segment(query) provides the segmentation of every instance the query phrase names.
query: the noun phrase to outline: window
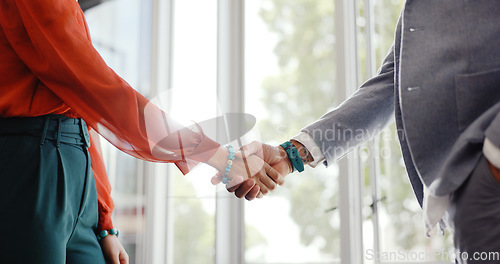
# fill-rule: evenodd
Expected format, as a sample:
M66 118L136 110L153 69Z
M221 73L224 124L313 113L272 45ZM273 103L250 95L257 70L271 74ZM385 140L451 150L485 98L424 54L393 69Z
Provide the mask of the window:
M411 187L404 165L397 136L395 123L382 132L376 139L360 148L358 154L361 164L361 175L364 179L363 215L363 228L365 263L388 263L395 261L409 263L450 263L449 253L453 248L450 235L443 237L436 235L431 239L425 237L422 212ZM359 84L375 73L393 41L395 26L404 2L403 0L383 0L377 1L357 0L358 56L358 76Z
M217 103L216 89L217 81L217 2L201 0L180 0L174 2L173 24L172 81L172 86L169 92L171 107L171 115L180 121L190 125L192 121L201 122L216 117ZM189 263L210 264L215 262L215 234L216 188L210 184L210 179L216 172L206 165L201 165L187 175L182 175L175 166L171 166L170 175L173 176L169 187L173 189L173 195L167 198L172 205L173 229L166 236L173 236L170 240L172 244L173 263Z
M86 15L94 45L106 61L119 75L124 77L130 84L140 92L146 95L150 92L149 88L150 76L146 74L151 65L150 56L146 55L150 51L151 31L147 30L150 24L145 18L148 11L147 1L133 0L118 0L104 3L87 11ZM115 207L113 218L115 226L119 227L121 233L120 238L130 257L132 263L143 263L138 260L143 259L144 254L142 245L146 234L145 223L146 198L145 193L146 186L144 177L145 163L122 153L102 140L104 158L107 166L108 175L112 184Z
M205 121L228 112L244 112L255 116L258 121L255 128L243 141L259 140L276 145L292 137L302 128L339 103L374 73L392 43L395 25L404 0L251 0L221 0L217 1L195 0L114 0L90 9L86 13L95 46L110 66L133 86L181 122L188 124ZM237 200L221 186L212 186L209 181L215 170L202 165L184 177L173 165L146 163L130 157L106 145L104 152L116 206L114 222L121 230L121 239L130 255L132 263L266 264L299 263L303 264L330 263L389 263L395 259L384 258L382 254L407 253L399 262L420 263L427 261L447 261L439 252L447 254L451 247L450 237L426 239L424 235L421 212L407 179L393 125L385 130L375 140L360 147L346 159L327 168L321 165L304 173L287 176L285 185L263 199L250 202ZM432 253L426 260L414 259L422 252Z
M263 142L275 145L280 144L298 133L303 126L315 120L331 106L335 97L335 73L336 67L335 56L334 1L326 0L304 1L284 1L261 0L257 1L245 1L245 61L246 111L256 116L259 121L258 126ZM257 201L245 203L245 222L251 227L246 230L246 244L245 259L247 263L333 263L340 258L339 211L334 209L338 206L338 166L334 164L327 169L320 165L315 170L306 169L306 173L287 175L285 185L267 197Z

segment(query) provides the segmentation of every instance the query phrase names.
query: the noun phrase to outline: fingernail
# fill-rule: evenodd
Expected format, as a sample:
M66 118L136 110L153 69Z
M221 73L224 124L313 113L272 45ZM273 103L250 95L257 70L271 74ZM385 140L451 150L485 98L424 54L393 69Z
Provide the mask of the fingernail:
M215 175L213 178L212 176L211 182L213 185L217 185L218 183L218 179Z
M260 192L257 196L258 200L259 199L263 198L263 194L261 193Z
M278 178L278 181L280 185L283 185L284 183L284 177L280 175Z

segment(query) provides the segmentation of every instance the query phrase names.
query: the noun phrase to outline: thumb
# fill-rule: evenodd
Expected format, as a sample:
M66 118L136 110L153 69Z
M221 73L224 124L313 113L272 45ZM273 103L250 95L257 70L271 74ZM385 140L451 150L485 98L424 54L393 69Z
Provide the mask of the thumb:
M214 185L216 185L222 182L222 178L220 172L217 173L217 174L212 177L211 182Z
M234 155L238 158L247 158L252 155L255 154L262 152L262 143L257 141L254 141L240 148L240 150Z
M118 263L123 264L129 264L129 259L127 254L125 253L127 252L121 251L120 254L119 258L120 262Z

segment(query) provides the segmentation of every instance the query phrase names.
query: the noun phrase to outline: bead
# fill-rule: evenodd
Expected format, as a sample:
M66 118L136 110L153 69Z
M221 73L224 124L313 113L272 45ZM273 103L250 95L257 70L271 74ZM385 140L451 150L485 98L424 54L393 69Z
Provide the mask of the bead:
M103 230L98 234L102 237L106 237L108 235L108 231L107 230Z
M234 148L230 145L225 146L227 147L229 153L228 156L227 165L223 173L222 179L222 183L225 184L226 184L230 181L229 180L228 176L232 165L235 158L235 152Z
M118 237L120 232L119 231L118 229L112 228L114 229L106 230L102 230L97 236L98 240L99 240L109 235L116 235Z

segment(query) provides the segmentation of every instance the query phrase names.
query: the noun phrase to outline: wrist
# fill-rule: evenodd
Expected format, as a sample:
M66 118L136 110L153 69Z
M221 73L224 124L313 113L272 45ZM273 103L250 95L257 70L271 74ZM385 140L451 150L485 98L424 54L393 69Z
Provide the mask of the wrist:
M228 149L224 146L220 146L215 153L207 162L207 164L215 168L216 170L221 172L224 171L227 165L227 158L229 153Z
M97 234L98 241L99 240L100 240L110 236L114 236L118 237L120 232L119 231L118 229L113 228L108 230L103 230Z
M314 160L311 154L304 145L297 141L292 139L290 141L296 148L301 158L304 165L306 165L310 163Z

